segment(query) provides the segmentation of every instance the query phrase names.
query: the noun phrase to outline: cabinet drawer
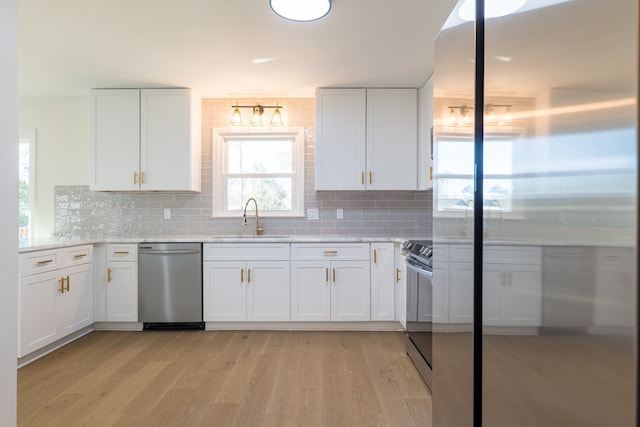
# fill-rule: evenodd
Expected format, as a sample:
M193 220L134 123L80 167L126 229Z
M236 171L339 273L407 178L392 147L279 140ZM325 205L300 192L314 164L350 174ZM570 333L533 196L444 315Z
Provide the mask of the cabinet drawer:
M80 246L61 249L62 255L63 264L65 267L68 266L84 264L91 262L93 257L93 245L83 245L85 246Z
M484 263L495 263L508 264L512 263L521 264L542 264L542 251L540 247L520 246L487 246L484 250Z
M369 260L369 244L356 243L358 244L340 243L332 244L323 243L319 244L291 244L291 256L292 260L331 260L335 259L342 260Z
M137 261L137 244L107 244L107 261Z
M212 243L203 245L203 260L289 260L290 254L290 245L287 243Z
M450 261L455 262L467 262L473 260L473 245L469 244L450 244L450 250L449 254L450 258ZM436 253L434 249L434 256Z
M55 248L54 250L38 251L19 255L19 269L21 277L44 272L51 271L62 267L61 252Z
M450 257L449 252L449 245L445 244L434 244L433 247L433 257L435 262L448 262Z

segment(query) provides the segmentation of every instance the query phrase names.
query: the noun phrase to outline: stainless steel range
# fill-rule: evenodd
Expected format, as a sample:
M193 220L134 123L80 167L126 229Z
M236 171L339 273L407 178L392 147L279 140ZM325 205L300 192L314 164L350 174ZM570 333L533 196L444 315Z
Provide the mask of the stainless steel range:
M415 240L410 240L403 243L403 252L406 256L407 271L406 314L407 353L430 390L432 385L432 329L433 299L432 270L433 248L431 241Z

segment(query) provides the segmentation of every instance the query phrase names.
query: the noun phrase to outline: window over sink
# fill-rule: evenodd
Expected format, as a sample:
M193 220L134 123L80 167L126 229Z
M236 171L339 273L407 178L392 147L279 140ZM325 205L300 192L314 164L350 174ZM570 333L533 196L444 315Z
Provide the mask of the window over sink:
M256 199L261 216L304 216L304 131L301 127L288 129L251 131L230 129L213 129L213 187L213 217L241 217L246 202L250 197Z

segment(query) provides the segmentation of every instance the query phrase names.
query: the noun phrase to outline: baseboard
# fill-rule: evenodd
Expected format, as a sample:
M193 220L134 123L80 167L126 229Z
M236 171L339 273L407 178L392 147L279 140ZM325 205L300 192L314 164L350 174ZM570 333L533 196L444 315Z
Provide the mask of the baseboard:
M94 330L113 331L143 331L143 323L139 322L97 322L93 324Z
M17 364L18 368L25 366L42 357L94 331L93 326L89 326L64 337L59 340L32 352L22 357L17 359Z
M381 321L379 322L206 322L205 328L207 331L214 330L277 330L300 331L405 331L400 322L393 321Z

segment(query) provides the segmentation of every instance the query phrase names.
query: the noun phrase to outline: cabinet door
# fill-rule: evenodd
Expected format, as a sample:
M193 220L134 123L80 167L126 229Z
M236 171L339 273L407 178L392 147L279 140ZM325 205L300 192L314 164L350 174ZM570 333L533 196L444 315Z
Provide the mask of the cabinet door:
M395 281L394 272L395 268L393 243L371 243L371 320L377 321L394 320L395 316Z
M203 313L205 321L242 321L246 320L246 291L245 282L247 278L246 262L242 261L208 261L204 263L203 272Z
M59 297L61 305L59 320L59 329L62 336L64 336L74 332L93 323L93 310L94 290L92 278L91 264L85 264L65 269L60 271L60 275L65 279L64 292Z
M317 89L316 94L316 190L363 190L365 186L366 104L366 89Z
M449 311L449 323L472 323L473 319L473 274L472 263L466 262L451 262L450 267Z
M483 324L490 326L540 326L542 314L541 309L541 301L542 273L540 265L525 264L521 265L513 264L485 264L483 272L484 289L483 300Z
M417 184L417 106L417 89L367 89L367 132L366 136L367 190L417 190Z
M138 288L137 284L138 274L136 262L108 262L106 290L106 320L118 322L138 322Z
M331 301L330 278L330 263L322 261L291 261L291 321L327 321L331 320Z
M332 261L330 274L331 278L331 321L368 321L371 319L370 310L370 277L369 262L365 261Z
M58 296L61 289L61 277L58 271L42 273L26 277L20 279L19 306L19 358L57 340L61 337L58 331L58 318L60 314L60 308L58 302Z
M634 253L632 248L598 248L596 267L595 300L594 315L594 325L611 326L633 327L635 320L635 309L636 289Z
M541 305L542 297L541 293L542 285L542 267L539 265L528 265L511 265L509 269L509 284L506 289L506 299L507 305L505 309L505 321L510 326L540 326L542 314Z
M199 191L199 181L197 189L192 188L192 166L197 166L193 161L193 151L196 147L192 145L191 113L198 114L191 111L191 93L189 89L141 89L141 98L140 168L143 178L140 189L150 191L162 190L167 191L194 190Z
M119 90L109 89L101 90L97 89L91 92L91 177L90 190L130 191L138 189L140 162L139 150L140 146L140 91L136 89L127 89Z
M289 267L290 263L287 261L252 261L247 263L247 320L252 321L290 321L290 292Z
M394 249L395 253L395 270L394 274L396 303L395 308L396 312L395 319L398 321L406 328L406 282L406 265L405 261L406 257L402 253L402 248L400 244L396 244Z

